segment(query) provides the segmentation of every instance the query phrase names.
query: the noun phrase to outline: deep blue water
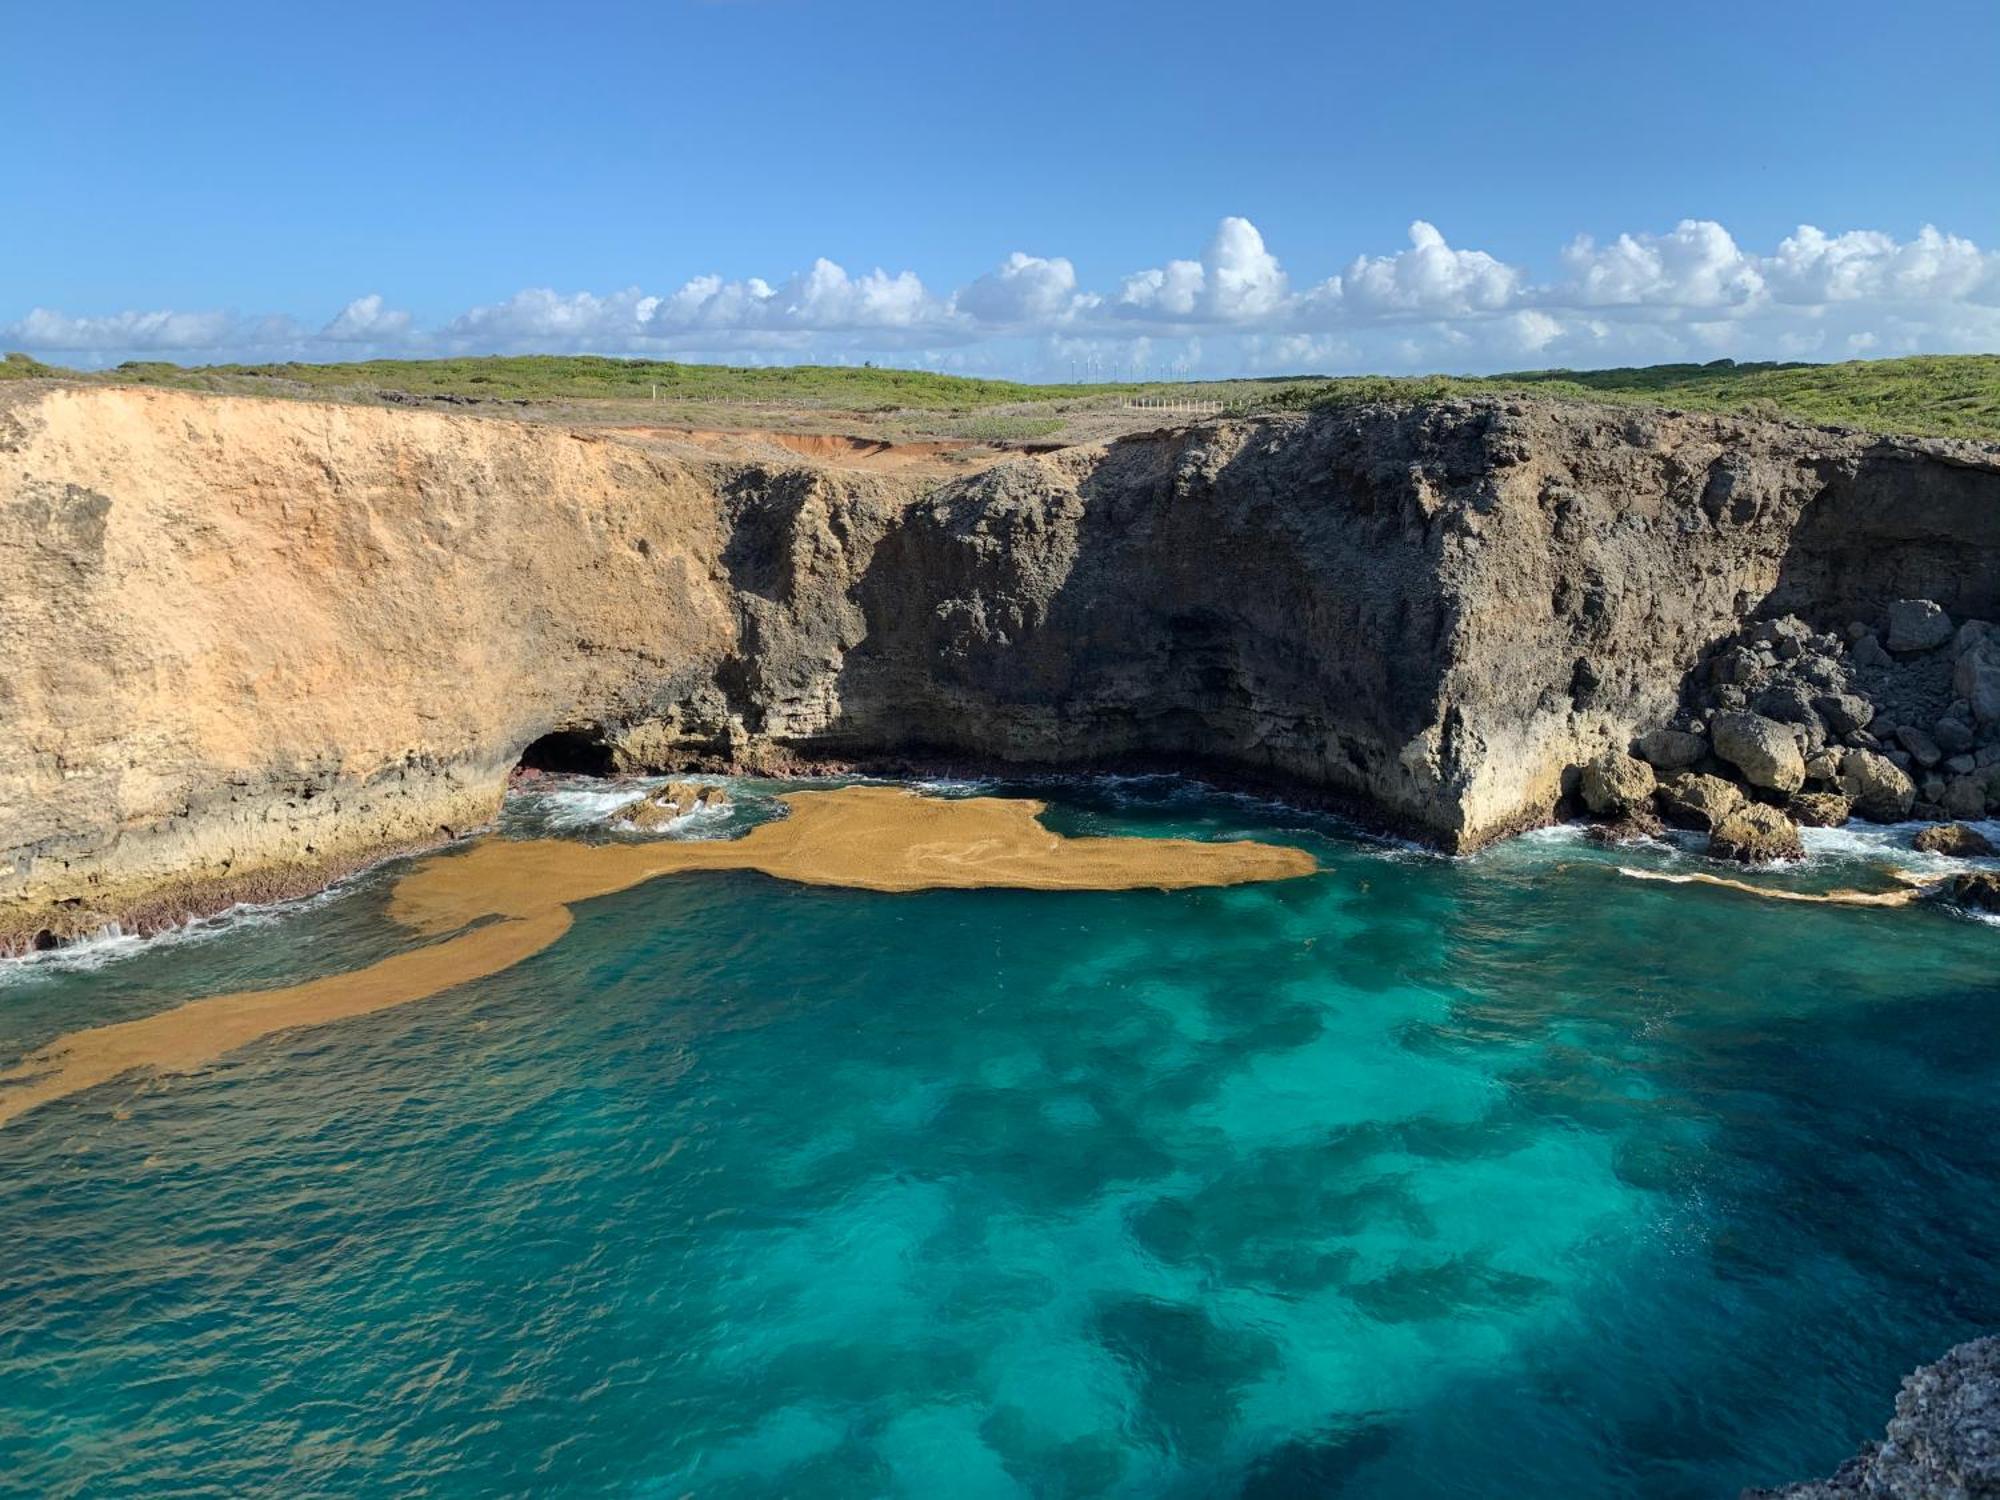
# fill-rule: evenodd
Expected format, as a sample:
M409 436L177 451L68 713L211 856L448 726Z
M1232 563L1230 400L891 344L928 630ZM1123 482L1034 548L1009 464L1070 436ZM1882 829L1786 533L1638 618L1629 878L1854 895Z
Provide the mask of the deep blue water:
M199 1077L114 1083L0 1129L0 1491L16 1494L840 1496L1706 1496L1827 1471L1882 1425L1902 1373L2000 1321L1999 929L1937 911L1812 908L1621 878L1616 864L1674 862L1541 835L1455 862L1346 836L1337 824L1168 782L1101 782L1063 790L1050 820L1066 831L1274 837L1311 847L1326 870L1303 882L1170 895L947 892L894 896L790 886L755 875L675 876L585 905L562 942L511 971L403 1009L256 1044ZM206 937L17 968L0 982L0 1061L72 1027L371 960L391 944L382 876ZM1890 836L1823 836L1803 884L1851 878Z

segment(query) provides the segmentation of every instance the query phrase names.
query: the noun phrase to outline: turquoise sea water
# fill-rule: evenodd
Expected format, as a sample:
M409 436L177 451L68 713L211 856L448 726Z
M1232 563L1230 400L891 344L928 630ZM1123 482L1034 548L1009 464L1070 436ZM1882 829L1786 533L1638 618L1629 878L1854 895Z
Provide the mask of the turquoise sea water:
M1248 1496L1709 1496L1826 1471L1882 1426L1899 1376L1961 1338L2000 1327L1999 929L1937 910L1845 911L1623 879L1618 863L1698 869L1699 861L1535 835L1456 862L1349 836L1333 822L1160 779L1039 787L1062 831L1272 838L1310 847L1325 873L1299 882L1194 893L851 893L739 874L671 877L582 906L568 936L514 970L399 1010L261 1042L198 1077L106 1085L0 1129L0 1492L25 1495ZM0 983L0 1061L76 1026L370 961L393 943L380 873L311 903L126 952L115 946L12 969ZM1907 833L1822 835L1797 887L1860 877ZM617 797L578 786L510 813L521 831L559 821L583 838Z

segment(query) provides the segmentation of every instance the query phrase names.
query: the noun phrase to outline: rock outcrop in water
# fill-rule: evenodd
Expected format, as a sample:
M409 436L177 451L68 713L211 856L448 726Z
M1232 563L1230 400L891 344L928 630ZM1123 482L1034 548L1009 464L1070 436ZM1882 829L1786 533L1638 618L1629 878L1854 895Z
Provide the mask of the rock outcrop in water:
M1751 618L1796 614L1824 633L1920 598L1957 620L2000 618L2000 449L1709 416L1486 400L1229 421L1013 460L943 485L909 474L674 458L600 433L409 411L100 388L21 388L0 409L0 614L13 654L0 688L0 935L17 944L299 888L354 862L484 823L516 762L601 769L905 760L1050 767L1158 762L1277 782L1459 850L1550 818L1600 752L1653 744L1662 780L1696 764L1682 691L1691 673ZM1955 691L1973 714L2000 692L2000 659L1982 645ZM1838 785L1860 803L1889 794L1868 761ZM1762 774L1775 797L1794 772L1780 745Z
M1744 1490L1742 1500L1993 1500L2000 1495L2000 1338L1989 1337L1963 1344L1905 1378L1883 1441L1869 1445L1828 1478L1774 1489Z

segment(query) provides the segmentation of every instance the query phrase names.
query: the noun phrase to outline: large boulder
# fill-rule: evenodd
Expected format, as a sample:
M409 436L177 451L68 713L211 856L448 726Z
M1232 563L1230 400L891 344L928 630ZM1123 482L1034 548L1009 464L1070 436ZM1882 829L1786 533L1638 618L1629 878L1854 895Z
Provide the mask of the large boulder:
M1789 794L1801 788L1805 780L1804 760L1798 743L1788 727L1761 715L1739 712L1718 713L1709 726L1716 754L1735 767L1751 785Z
M1708 753L1708 742L1702 734L1679 729L1662 727L1655 729L1639 737L1635 747L1638 755L1658 771L1672 771L1690 767L1700 762Z
M1957 697L1966 701L1975 720L1983 726L2000 722L2000 651L1990 638L1978 641L1958 657L1954 668L1953 689Z
M1990 872L1980 871L1953 876L1938 893L1944 899L1965 909L2000 913L2000 876ZM2000 1489L1990 1492L2000 1496Z
M1990 768L1955 775L1947 784L1940 804L1948 816L1960 819L1976 819L1982 817L2000 801L2000 786L1996 786L1996 778Z
M1846 796L1835 792L1801 792L1793 796L1786 805L1786 813L1801 826L1818 827L1838 827L1848 823L1853 806Z
M1940 746L1930 735L1917 726L1907 724L1896 727L1896 739L1918 765L1927 769L1936 766L1943 757Z
M1748 803L1724 819L1711 834L1707 851L1711 856L1746 863L1757 863L1804 858L1805 851L1798 829L1780 809L1759 803Z
M1962 823L1955 822L1933 825L1920 830L1913 840L1912 847L1919 851L1959 857L1988 857L1996 853L1993 844L1984 835Z
M1911 778L1884 755L1866 750L1850 750L1841 759L1840 790L1852 800L1855 815L1871 821L1894 822L1907 818L1916 798L1916 787Z
M1890 651L1909 652L1929 650L1941 645L1953 637L1955 627L1949 615L1937 604L1931 600L1912 599L1895 601L1889 605L1887 643Z
M1874 705L1866 698L1853 692L1826 692L1813 697L1811 706L1832 734L1843 736L1865 728L1875 717Z
M1741 788L1719 776L1695 772L1684 772L1665 779L1657 789L1655 803L1662 817L1673 826L1710 833L1717 825L1742 806L1746 800Z
M1647 763L1617 750L1605 750L1583 768L1580 780L1580 795L1591 812L1601 817L1620 817L1649 803L1656 785L1655 773Z

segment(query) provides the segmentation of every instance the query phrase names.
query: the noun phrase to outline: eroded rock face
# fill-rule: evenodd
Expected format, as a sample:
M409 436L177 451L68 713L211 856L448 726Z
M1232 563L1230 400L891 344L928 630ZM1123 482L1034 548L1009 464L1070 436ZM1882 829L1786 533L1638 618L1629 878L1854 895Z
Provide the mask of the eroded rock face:
M1993 1500L2000 1495L2000 1338L1989 1337L1958 1345L1937 1362L1919 1369L1904 1380L1883 1440L1868 1446L1827 1479L1743 1492L1743 1500Z
M15 666L0 683L0 943L133 913L171 886L185 907L254 875L266 888L484 822L524 747L558 730L590 742L615 770L893 758L1078 766L1141 760L1267 780L1348 801L1376 819L1460 850L1550 817L1589 761L1675 720L1687 674L1761 609L1845 622L1920 597L1961 620L2000 615L2000 459L1992 448L1685 415L1483 400L1235 421L1006 462L962 480L669 458L607 435L427 413L142 391L21 387L0 406L0 614ZM1819 662L1811 629L1786 627L1754 647L1788 668ZM1953 665L1911 701L1926 726L1947 710ZM1846 686L1798 674L1786 713Z

